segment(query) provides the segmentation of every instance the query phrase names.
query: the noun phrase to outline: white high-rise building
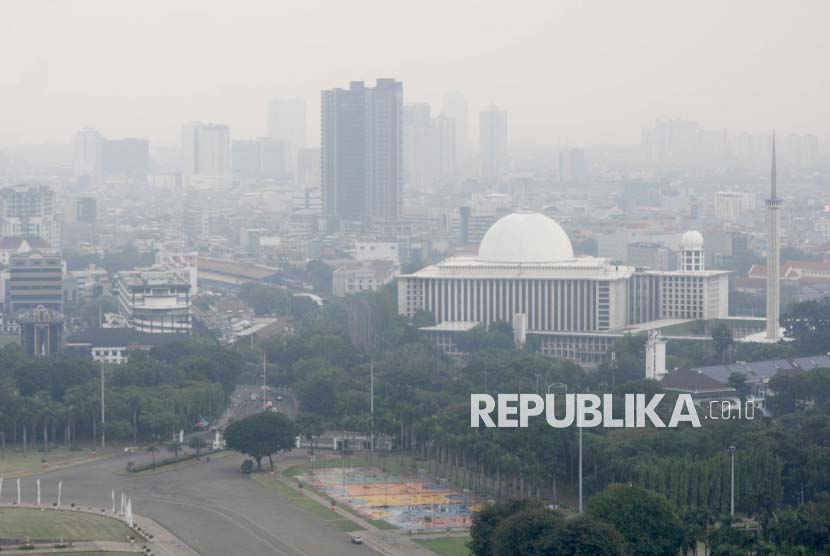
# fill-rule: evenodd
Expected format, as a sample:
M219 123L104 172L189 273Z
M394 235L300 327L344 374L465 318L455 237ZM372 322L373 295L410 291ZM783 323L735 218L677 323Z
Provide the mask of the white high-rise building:
M494 104L480 113L480 131L479 154L481 161L481 176L485 181L496 182L503 178L508 173L508 133L507 112L498 109Z
M779 320L780 310L780 211L783 201L777 197L776 184L777 179L776 164L775 139L773 135L772 150L771 189L770 198L766 200L767 214L767 280L766 303L766 338L771 341L776 341L780 339L780 324Z
M230 132L227 125L219 124L203 124L199 122L193 122L184 125L182 129L182 174L184 187L199 188L210 188L230 186L232 173Z
M307 145L306 130L306 104L303 98L274 98L268 104L268 136L274 140L286 142L289 154L288 158L289 170L294 171L297 163L297 154L300 149L304 149Z
M34 186L20 185L6 188L0 191L0 238L14 236L37 236L48 242L51 247L56 249L60 248L61 236L61 219L56 210L55 192L47 186Z
M447 116L432 117L429 105L425 103L415 103L404 106L403 152L404 156L404 181L406 186L421 191L447 182L455 176L456 154L455 131L455 122Z
M95 176L100 175L103 169L103 139L100 133L94 128L86 127L77 132L75 136L74 151L74 168L76 176Z

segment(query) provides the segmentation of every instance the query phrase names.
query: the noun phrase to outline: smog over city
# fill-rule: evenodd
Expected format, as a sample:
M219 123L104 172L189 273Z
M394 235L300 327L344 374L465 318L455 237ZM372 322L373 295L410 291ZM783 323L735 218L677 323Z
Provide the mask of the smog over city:
M830 4L824 0L660 2L656 0L452 1L7 0L0 9L0 513L0 549L15 554L265 556L779 556L830 555L830 71Z

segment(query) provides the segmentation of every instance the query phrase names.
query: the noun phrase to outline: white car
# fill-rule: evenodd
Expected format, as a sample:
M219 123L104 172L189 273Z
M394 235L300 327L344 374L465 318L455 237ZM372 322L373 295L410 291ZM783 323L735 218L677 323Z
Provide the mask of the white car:
M352 535L351 537L351 541L353 544L357 544L359 545L363 544L363 540L361 536L357 535Z
M258 394L254 393L253 392L250 396L250 400L253 401L257 401L259 398Z

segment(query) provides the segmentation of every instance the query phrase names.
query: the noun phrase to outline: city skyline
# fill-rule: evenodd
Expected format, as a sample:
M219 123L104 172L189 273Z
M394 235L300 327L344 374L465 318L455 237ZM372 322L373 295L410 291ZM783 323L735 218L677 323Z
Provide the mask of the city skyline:
M390 76L407 84L406 102L427 102L439 112L445 94L460 90L467 96L471 123L476 124L475 113L494 102L511 113L511 135L517 143L529 137L544 145L582 146L638 144L641 129L657 119L687 119L726 130L756 132L772 129L828 136L829 128L814 129L815 114L824 112L821 100L830 93L830 77L817 69L830 40L821 28L822 12L830 14L830 6L822 2L804 2L782 14L772 2L739 2L725 6L665 6L651 1L601 6L586 3L534 4L521 11L462 2L440 7L442 17L436 18L430 5L406 7L371 4L364 7L383 28L356 21L348 29L335 24L342 7L322 3L313 5L249 3L250 10L234 11L215 4L180 2L174 8L151 3L131 11L131 27L123 29L97 25L114 7L95 1L35 14L39 1L21 7L18 13L27 23L3 31L0 44L8 71L2 82L0 146L69 141L77 130L90 124L106 136L146 137L154 145L175 145L181 122L195 120L224 122L242 139L267 135L267 103L272 97L299 97L306 100L308 145L318 144L319 91L336 83ZM211 40L243 14L250 31L229 42ZM330 17L315 21L314 32L297 32L323 9ZM459 45L454 24L465 16L465 41ZM138 38L153 30L153 45ZM509 38L500 31L504 26L513 30Z

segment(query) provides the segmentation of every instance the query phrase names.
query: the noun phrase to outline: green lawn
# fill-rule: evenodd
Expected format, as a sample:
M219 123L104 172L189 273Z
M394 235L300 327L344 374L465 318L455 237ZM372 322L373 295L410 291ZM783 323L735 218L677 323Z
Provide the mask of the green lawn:
M42 452L42 446L30 446L24 458L22 451L22 446L7 444L5 457L0 457L0 476L9 477L23 477L57 468L61 468L72 465L78 465L98 460L103 456L108 456L120 451L114 448L109 448L102 452L99 447L95 455L92 455L93 446L86 446L80 451L71 451L61 447L52 449L47 455ZM41 461L45 458L46 462Z
M470 537L450 537L446 538L424 539L415 539L416 543L434 553L438 556L469 556L470 554L466 546Z
M309 498L285 484L275 477L263 474L252 474L251 477L258 482L273 489L283 496L287 497L296 505L302 509L315 516L328 525L340 531L348 532L364 530L363 528L352 521L342 517L330 508L323 505Z
M127 537L133 534L127 526L114 519L87 513L66 511L42 510L23 508L1 508L0 513L0 538L17 539L31 538L36 539L90 540L103 541L125 541Z

